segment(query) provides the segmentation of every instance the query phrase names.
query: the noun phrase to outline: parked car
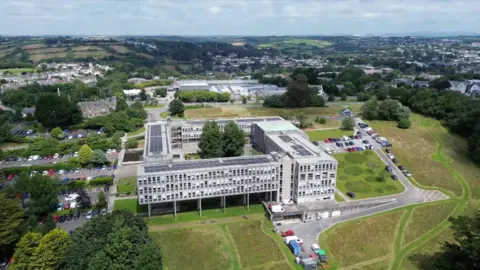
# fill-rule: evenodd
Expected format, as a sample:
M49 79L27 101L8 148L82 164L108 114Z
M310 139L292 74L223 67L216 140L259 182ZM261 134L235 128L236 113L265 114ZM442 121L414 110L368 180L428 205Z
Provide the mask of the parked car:
M403 171L404 169L405 171L405 167L401 165L398 165L398 168Z
M78 220L79 219L81 214L80 211L77 211L74 216L74 220Z
M347 194L346 192L347 196L352 197L350 198L355 198L356 197L355 193L351 192L347 192Z
M406 170L404 170L403 173L405 176L410 177L412 176L410 172Z
M392 161L394 164L398 164L400 162L395 158L393 158Z
M391 150L388 148L386 148L385 151L387 153L391 153Z
M317 146L319 145L319 143L315 141L313 141L313 144Z
M392 168L391 167L387 165L385 168L388 172L392 172Z
M398 177L396 175L392 174L391 177L393 180L398 180Z
M107 213L107 209L105 208L104 208L100 211L100 215L102 215L102 216L106 214Z
M92 218L93 214L93 211L91 210L89 210L86 215L86 219L88 220Z

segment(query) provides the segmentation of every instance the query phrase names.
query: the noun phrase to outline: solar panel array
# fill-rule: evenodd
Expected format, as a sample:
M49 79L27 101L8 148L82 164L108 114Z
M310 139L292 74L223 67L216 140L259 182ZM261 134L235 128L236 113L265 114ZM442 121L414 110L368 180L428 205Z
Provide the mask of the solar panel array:
M311 154L311 152L307 150L307 149L300 145L296 144L294 145L292 145L291 148L295 150L299 155L304 156L310 156Z
M281 136L278 136L281 140L287 143L292 142L293 142L293 139L288 136L284 135L279 135Z
M214 160L196 160L184 162L179 162L170 164L160 165L145 166L144 169L145 173L160 172L168 171L187 170L197 169L204 168L202 169L227 166L244 165L259 164L270 163L271 161L268 157L264 156L260 156L262 157L242 158L216 159Z
M162 130L162 126L160 125L152 125L151 127L150 125L149 148L149 153L152 154L161 154L163 149Z
M265 121L275 121L282 120L282 118L280 117L267 117L265 118L255 118L235 119L231 119L234 120L235 122L242 123L251 123ZM189 120L191 121L186 121L187 124L193 124L202 125L207 121L205 120ZM231 120L226 120L222 119L220 120L216 120L218 124L225 124Z

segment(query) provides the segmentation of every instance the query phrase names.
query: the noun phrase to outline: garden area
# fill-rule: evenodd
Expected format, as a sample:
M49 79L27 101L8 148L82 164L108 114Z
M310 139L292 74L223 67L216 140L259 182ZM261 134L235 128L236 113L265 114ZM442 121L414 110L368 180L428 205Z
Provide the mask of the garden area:
M392 179L390 173L386 171L384 163L380 159L373 151L362 151L364 152L359 152L335 154L334 157L338 162L337 177L337 187L342 193L353 192L356 194L355 199L361 199L395 194L403 192L404 188L400 181Z
M137 184L137 178L134 176L130 177L120 178L118 182L117 189L117 194L120 193L121 195L125 195L127 196L131 195L136 194Z

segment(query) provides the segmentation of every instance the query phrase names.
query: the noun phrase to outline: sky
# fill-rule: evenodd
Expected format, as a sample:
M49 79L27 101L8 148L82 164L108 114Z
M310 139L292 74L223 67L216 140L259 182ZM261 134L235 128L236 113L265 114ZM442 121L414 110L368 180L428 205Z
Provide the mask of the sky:
M437 33L480 32L479 24L480 20L480 0L314 0L150 0L0 0L0 35L325 35L346 34L350 35L419 33L432 32Z

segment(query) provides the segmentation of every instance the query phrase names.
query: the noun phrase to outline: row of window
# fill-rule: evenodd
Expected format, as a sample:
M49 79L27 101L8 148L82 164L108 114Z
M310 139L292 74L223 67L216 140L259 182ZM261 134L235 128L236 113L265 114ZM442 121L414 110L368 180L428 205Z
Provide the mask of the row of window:
M332 184L332 180L317 182L305 184L299 184L299 189L304 188L321 187L327 186L331 186Z
M317 171L323 170L321 171L328 170L336 170L336 165L332 163L328 164L324 164L326 163L322 164L308 165L300 165L299 168L300 172ZM293 168L292 169L293 171Z
M215 180L157 180L160 178L155 179L155 177L150 178L141 180L138 181L139 186L145 185L160 184L171 184L176 183L182 185L191 185L195 184L197 185L201 184L208 185L225 184L232 185L248 183L254 183L278 181L278 176L263 175L261 176L256 176L245 178L218 178Z
M259 184L277 182L276 180L272 178L273 179L250 179L249 181L245 180L240 180L228 182L213 182L211 181L207 183L207 181L203 182L193 182L174 184L152 184L148 186L156 185L154 186L163 188L172 189L175 187L176 189L180 189L201 188L206 187L229 186L235 186L247 184ZM142 186L144 185L140 185L138 186Z
M336 189L326 189L328 190L324 190L323 192L319 190L305 191L299 191L298 194L299 197L313 196L329 194L334 194L335 190Z
M329 177L327 172L326 171L321 174L322 175L318 174L308 173L307 175L305 174L300 174L300 180L309 180L325 178L330 177L330 178L334 178L335 177L335 173L330 173Z

